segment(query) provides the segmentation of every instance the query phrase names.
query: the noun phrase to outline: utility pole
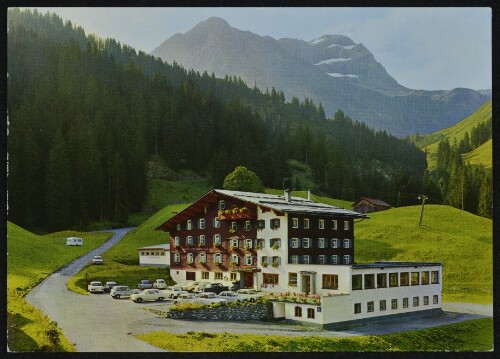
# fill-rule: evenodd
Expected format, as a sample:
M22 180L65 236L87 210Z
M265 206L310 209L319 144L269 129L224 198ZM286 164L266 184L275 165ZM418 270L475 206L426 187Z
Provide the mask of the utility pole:
M400 189L398 192L397 202L397 206L399 209L400 199Z
M425 202L428 198L426 195L421 195L417 198L420 199L422 199L422 204L420 216L419 222L419 226L421 226L422 221L423 217L423 214Z

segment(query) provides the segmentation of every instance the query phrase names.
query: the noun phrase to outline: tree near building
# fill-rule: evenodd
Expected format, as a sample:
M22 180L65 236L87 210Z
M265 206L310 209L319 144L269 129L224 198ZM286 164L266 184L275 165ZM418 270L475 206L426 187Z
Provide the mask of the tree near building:
M264 192L264 188L263 184L261 180L255 173L243 166L237 166L234 171L228 174L224 180L223 184L223 188L227 190L243 191L254 192Z

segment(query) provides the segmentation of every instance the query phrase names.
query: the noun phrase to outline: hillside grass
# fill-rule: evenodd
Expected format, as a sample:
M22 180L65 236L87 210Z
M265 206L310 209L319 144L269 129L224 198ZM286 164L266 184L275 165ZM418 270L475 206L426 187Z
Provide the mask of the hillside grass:
M10 222L7 222L7 308L8 342L10 351L74 351L73 346L51 320L39 310L28 303L24 298L29 291L50 274L84 254L100 246L111 237L112 233L82 233L69 231L65 232L59 232L41 236L33 234ZM65 238L70 236L82 237L84 241L84 246L65 246ZM49 330L55 327L57 335L52 335ZM59 342L54 342L54 338L58 338Z
M159 278L165 279L170 284L174 284L170 276L169 268L163 268L140 266L139 261L138 248L155 245L169 243L169 234L162 231L156 231L155 228L180 211L185 208L188 204L169 205L156 213L141 225L127 233L118 243L103 254L104 263L102 266L90 265L82 269L79 273L72 277L68 283L68 288L76 293L87 294L87 286L90 281L95 280L103 282L110 281L114 281L122 285L127 285L135 289L140 279L148 279L153 280Z
M448 206L436 205L425 205L422 227L418 226L421 206L416 206L397 208L369 214L370 218L355 225L355 257L357 263L372 262L379 260L398 261L418 261L441 262L443 266L443 301L482 303L480 304L492 303L493 297L493 270L492 221Z
M466 163L473 165L483 165L487 168L492 168L492 153L493 151L492 138L472 151L462 155L462 160Z
M329 338L312 336L304 337L292 337L255 334L241 334L194 332L189 332L185 334L174 334L163 331L137 335L136 337L150 344L169 351L180 352L378 352L382 351L387 352L411 351L426 352L449 351L457 352L474 351L491 351L493 347L493 320L489 318L484 318L431 328L384 335L357 336L351 337L333 337Z
M492 116L492 100L487 100L482 106L469 116L461 121L452 126L427 135L415 135L411 137L416 146L427 152L428 169L432 169L436 168L437 162L437 151L439 142L443 139L448 139L451 145L456 140L458 144L464 137L466 132L468 132L470 137L473 128L479 124L488 121ZM491 154L489 158L485 157L484 158L487 162L489 160L491 167ZM476 164L482 164L486 165L486 163L480 162ZM478 161L484 157L477 157Z

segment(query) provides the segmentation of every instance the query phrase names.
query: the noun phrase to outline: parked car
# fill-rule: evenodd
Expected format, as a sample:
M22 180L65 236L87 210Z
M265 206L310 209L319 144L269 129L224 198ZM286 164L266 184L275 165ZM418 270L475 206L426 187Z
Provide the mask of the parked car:
M141 280L138 284L138 288L143 290L144 289L149 289L153 288L153 284L148 280Z
M265 296L265 293L256 291L255 289L239 289L236 293L242 297L247 299L247 300L251 302L255 302L256 300Z
M218 296L225 299L228 303L237 302L241 303L248 300L246 299L248 298L239 295L233 291L224 291L220 293L219 292Z
M130 299L136 303L140 303L144 301L161 301L165 299L165 294L161 291L157 289L146 289L141 292L135 294L131 294Z
M184 290L179 287L173 286L169 286L164 290L162 291L165 295L167 298L171 298L175 299L181 294L187 294L188 292Z
M186 282L181 284L184 290L190 291L194 291L194 289L202 282L194 281L188 281Z
M88 284L88 291L91 293L104 293L104 287L101 282L97 281L93 281Z
M104 286L104 292L109 293L113 287L117 285L117 283L113 281L108 281Z
M228 291L230 289L226 286L224 286L220 283L210 283L207 285L202 287L201 292L212 292L218 294L224 291ZM201 284L198 288L200 291L200 289Z
M133 294L136 294L141 292L141 290L137 289L130 289L128 286L116 285L111 289L110 294L114 299L124 298L125 297L129 297Z
M92 263L95 264L103 264L103 259L100 255L96 255L92 257Z
M188 302L194 303L195 302L198 300L198 296L196 294L192 293L184 293L179 295L178 295L177 299L174 302L174 304L176 304Z
M222 303L227 303L227 300L218 296L218 295L212 292L205 292L199 294L197 300L194 302L198 302L202 304Z
M167 285L164 279L156 279L154 283L153 281L153 288L158 289L166 289Z

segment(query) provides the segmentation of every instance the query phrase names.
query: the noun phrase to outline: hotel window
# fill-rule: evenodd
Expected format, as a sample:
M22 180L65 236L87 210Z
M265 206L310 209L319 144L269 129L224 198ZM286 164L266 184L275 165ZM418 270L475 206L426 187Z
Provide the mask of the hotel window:
M180 237L178 236L177 235L174 239L174 245L176 246L180 246Z
M424 285L428 285L429 283L429 272L427 271L423 271L421 274L421 284Z
M219 228L221 227L221 223L216 216L215 218L214 216L213 223L213 227L215 228Z
M210 273L206 271L205 271L201 273L201 279L209 280L207 279L209 279L209 275Z
M269 264L268 259L268 257L266 256L262 256L261 259L261 265L265 267Z
M237 231L237 222L233 221L232 223L231 221L231 225L230 230L233 231Z
M303 246L303 248L308 248L312 247L310 245L311 242L309 238L305 238L302 240Z
M294 309L295 318L296 317L302 317L302 308L300 306L296 306Z
M386 300L380 300L379 305L379 310L381 311L385 311L386 309Z
M308 255L303 255L302 258L302 264L310 264L310 256Z
M205 220L204 218L200 218L198 222L198 228L201 229L205 229Z
M219 234L214 234L213 239L214 246L215 245L221 245L221 235Z
M245 239L245 248L247 249L251 249L253 246L253 240L251 239Z
M338 289L338 275L328 274L323 274L322 277L322 289Z
M189 246L193 246L194 242L193 243L193 238L192 236L188 236L186 239L186 245Z
M239 256L237 254L233 254L232 256L231 254L231 262L235 262L233 263L237 264L239 263Z
M314 308L308 308L307 311L307 318L310 319L314 319L315 317L315 312Z
M408 286L409 284L409 273L407 272L401 272L400 275L400 286Z
M439 271L431 271L431 284L438 284L439 282Z
M187 230L191 230L193 229L193 225L192 220L188 220L187 223Z
M318 222L318 228L320 229L324 229L324 219L319 219Z
M255 245L256 249L261 249L265 248L265 239L255 239Z
M223 273L221 272L215 272L215 280L223 280Z
M378 273L377 276L377 288L386 288L387 286L387 274L385 273Z
M292 218L292 228L298 228L299 224L299 222L298 218Z
M267 273L263 273L263 284L278 285L279 283L279 275L277 274Z
M231 239L230 242L230 247L234 247L236 248L240 247L238 245L238 239Z
M343 243L343 247L346 248L350 248L350 239L344 239Z
M319 238L318 241L318 247L321 248L325 248L325 239L323 238Z
M215 264L216 263L222 263L222 254L220 253L215 253L213 256Z
M318 264L326 264L326 259L325 255L319 255L318 258Z
M177 224L176 228L179 232L181 229L181 224Z
M347 220L345 221L344 222L344 230L349 230L349 221Z
M245 223L244 230L246 231L250 231L251 229L251 221L245 221Z
M298 264L299 262L299 256L297 255L294 255L290 256L290 263L293 264Z
M253 263L253 257L250 255L246 255L245 258L245 265L252 265Z
M337 230L337 220L332 220L332 228L333 230Z
M304 218L304 229L309 229L310 226L309 225L310 223L308 218Z
M187 262L188 264L192 264L194 262L194 258L193 253L188 253L187 256Z
M238 276L237 272L231 272L230 275L230 280L232 281L236 281L237 279L237 274Z
M288 285L291 286L296 287L297 285L297 273L289 273L288 280Z
M397 299L392 299L391 302L391 309L395 310L396 309L398 308L398 303Z
M398 273L389 273L389 286L392 287L398 287Z
M338 264L338 255L332 255L331 258L331 264Z
M275 218L270 220L270 225L271 229L276 229L280 227L280 220L279 218Z
M374 312L374 303L373 301L369 301L368 303L367 301L367 312Z
M423 299L423 305L429 305L429 296L424 296Z
M279 238L271 238L270 241L270 246L271 248L276 250L280 248L281 246L281 239Z
M355 303L354 306L354 314L358 314L361 313L361 303Z
M374 289L375 287L375 278L374 274L365 274L364 277L364 289Z
M433 304L438 304L439 302L439 300L438 295L433 295Z
M403 298L403 308L408 308L408 298Z
M338 248L338 244L339 240L335 238L331 239L331 247L334 248Z
M293 238L290 240L291 244L291 248L299 248L299 239L297 238Z
M205 235L199 235L198 240L198 245L201 246L205 246L206 242L205 237Z
M419 285L420 281L420 272L411 272L411 284L412 286L417 285Z
M265 227L265 220L258 220L257 223L257 229L264 229Z
M415 297L413 297L413 307L418 307L419 305L419 297L417 296Z
M278 267L281 263L280 257L278 256L273 256L272 259L272 266L274 267Z
M224 200L220 200L218 205L218 209L220 210L224 210L225 208L225 202Z
M360 274L358 275L352 275L352 290L361 290L362 288L362 275Z
M174 256L174 263L180 263L181 259L181 257L179 253L175 253Z
M201 263L206 263L206 253L199 253L198 258L198 262Z
M351 256L349 255L344 255L343 258L343 264L350 264L351 262Z

